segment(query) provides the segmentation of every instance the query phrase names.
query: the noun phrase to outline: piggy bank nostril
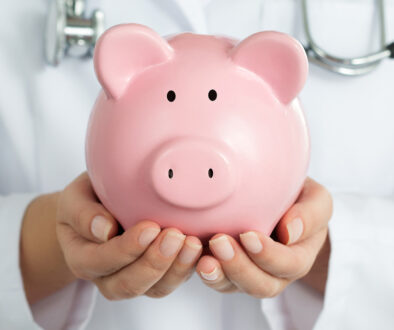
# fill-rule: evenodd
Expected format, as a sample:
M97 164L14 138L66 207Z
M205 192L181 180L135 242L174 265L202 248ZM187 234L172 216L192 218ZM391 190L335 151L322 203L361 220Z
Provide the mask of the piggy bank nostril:
M170 168L168 171L168 176L171 180L173 178L174 174L172 169ZM208 174L209 178L213 178L214 173L212 168L211 167L208 171Z

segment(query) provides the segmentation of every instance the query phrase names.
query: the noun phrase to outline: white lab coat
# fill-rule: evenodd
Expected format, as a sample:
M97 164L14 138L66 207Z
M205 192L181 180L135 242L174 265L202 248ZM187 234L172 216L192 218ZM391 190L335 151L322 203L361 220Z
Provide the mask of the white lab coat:
M119 302L107 302L89 282L78 281L31 307L26 302L19 267L19 235L24 209L37 194L61 189L84 170L84 137L88 116L100 87L95 78L91 59L67 59L57 68L46 66L43 55L43 37L48 1L41 0L27 1L16 0L3 3L0 24L0 313L0 329L130 329L145 330L157 329L224 330L247 329L394 329L394 271L394 114L394 63L387 60L372 74L358 78L343 78L311 66L308 81L301 95L311 130L312 156L309 175L322 183L334 194L334 214L330 224L331 252L328 281L324 300L313 290L297 281L276 298L260 300L241 294L221 295L201 284L196 275L168 297L156 300L145 297ZM106 14L108 27L118 23L135 22L148 25L163 35L189 30L200 33L226 34L240 39L261 29L274 29L289 33L303 40L299 1L289 0L177 0L91 1L89 7L100 6ZM332 53L343 56L353 56L376 48L376 19L372 18L373 1L352 1L320 0L312 2L310 11L313 36ZM387 38L394 41L394 2L387 2Z

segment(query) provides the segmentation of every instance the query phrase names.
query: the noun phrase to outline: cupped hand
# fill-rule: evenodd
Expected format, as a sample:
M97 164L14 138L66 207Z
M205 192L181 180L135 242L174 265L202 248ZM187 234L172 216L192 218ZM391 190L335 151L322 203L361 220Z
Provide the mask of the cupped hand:
M174 290L192 274L195 264L201 253L202 247L200 240L196 237L183 235L179 230L172 228L160 229L159 225L151 221L141 221L118 236L118 223L97 199L92 188L88 175L84 172L61 193L58 200L57 223L56 228L59 242L63 251L67 265L77 278L93 281L105 297L111 300L131 298L141 295L146 295L152 297L162 297L169 294Z
M220 292L226 292L241 291L258 298L272 297L278 295L288 284L305 276L311 269L323 245L328 239L328 222L332 214L332 199L330 194L322 185L307 177L302 191L294 205L287 211L278 224L274 233L278 241L261 233L254 231L250 231L240 235L240 243L228 235L220 234L213 236L209 242L209 248L213 255L205 255L199 260L196 269L204 283L208 286Z

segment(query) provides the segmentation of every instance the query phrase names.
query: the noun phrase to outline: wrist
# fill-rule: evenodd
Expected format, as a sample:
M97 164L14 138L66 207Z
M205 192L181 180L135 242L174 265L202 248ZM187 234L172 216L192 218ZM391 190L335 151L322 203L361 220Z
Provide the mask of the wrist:
M20 264L26 296L30 304L31 304L47 296L64 287L75 279L73 275L67 266L61 249L57 239L56 230L56 220L57 204L59 193L52 193L50 194L42 195L33 200L26 209L22 224L20 243Z
M316 258L314 263L311 269L306 276L305 276L300 280L309 286L316 290L324 296L326 284L328 276L328 270L331 247L329 236L329 234L327 231L326 239Z

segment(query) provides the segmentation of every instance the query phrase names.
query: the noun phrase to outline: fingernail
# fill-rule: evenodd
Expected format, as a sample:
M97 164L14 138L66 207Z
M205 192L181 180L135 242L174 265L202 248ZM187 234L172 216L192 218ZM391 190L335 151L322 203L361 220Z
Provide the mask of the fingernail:
M226 261L231 260L234 256L234 251L232 246L229 240L226 236L221 236L217 238L209 241L210 246L213 250L214 254L220 259Z
M289 235L289 239L287 244L291 244L296 242L301 236L303 232L303 223L301 219L299 218L295 218L287 225L288 235Z
M97 216L93 218L91 225L91 231L95 238L99 239L100 241L104 241L104 242L108 240L108 236L110 231L112 227L112 223L104 217L102 216Z
M206 280L211 281L213 281L217 279L219 274L217 273L219 273L217 267L216 267L209 273L205 273L201 271L200 272L201 276Z
M240 239L244 247L250 252L255 254L261 252L263 248L263 247L258 236L255 232L248 232L246 233L240 234Z
M175 231L168 231L162 241L160 245L160 250L161 252L165 257L169 257L175 254L181 246L186 236Z
M160 228L154 227L149 227L145 229L144 229L140 235L139 238L139 244L144 247L146 247L157 237L160 232Z
M179 256L179 261L184 264L189 264L193 262L198 254L202 247L202 245L201 245L186 241L183 248L180 253Z

